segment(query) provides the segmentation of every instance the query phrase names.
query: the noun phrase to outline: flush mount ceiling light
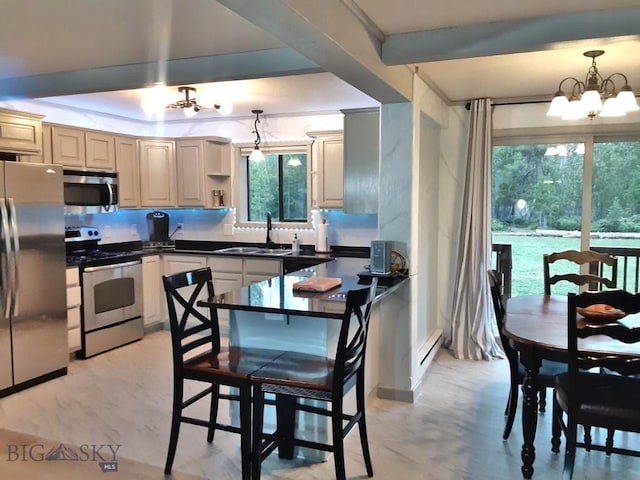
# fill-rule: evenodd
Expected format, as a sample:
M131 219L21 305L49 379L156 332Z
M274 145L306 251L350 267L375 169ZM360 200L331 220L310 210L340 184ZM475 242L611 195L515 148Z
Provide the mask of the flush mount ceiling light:
M190 117L194 116L198 112L204 109L220 111L222 113L227 113L230 109L227 107L223 107L221 104L212 102L210 103L211 107L206 106L204 101L202 105L198 103L195 96L196 88L186 86L177 87L179 92L184 94L184 98L173 103L166 104L166 108L170 109L179 108L183 109L185 116Z
M625 75L621 73L614 73L605 78L601 76L597 68L595 59L605 53L603 50L590 50L582 55L592 59L592 63L583 82L573 77L566 77L560 83L546 116L558 116L565 120L573 120L588 117L592 119L597 115L604 117L624 116L629 112L640 110L633 92ZM618 90L613 80L614 76L621 76L625 83ZM567 81L573 81L569 94L565 94L561 87Z
M257 116L254 123L254 129L253 133L257 136L254 142L254 148L249 156L249 160L256 161L264 161L265 157L261 150L260 151L259 145L261 142L261 138L258 129L258 123L260 123L259 114L263 113L263 110L256 109L251 111Z

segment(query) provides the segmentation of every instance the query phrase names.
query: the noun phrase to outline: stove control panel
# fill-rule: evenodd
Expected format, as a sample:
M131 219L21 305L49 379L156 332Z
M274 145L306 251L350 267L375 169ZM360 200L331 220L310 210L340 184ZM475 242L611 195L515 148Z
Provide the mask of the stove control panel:
M65 229L65 242L77 242L81 241L94 240L96 241L101 240L101 236L100 232L96 227L78 226L66 226Z

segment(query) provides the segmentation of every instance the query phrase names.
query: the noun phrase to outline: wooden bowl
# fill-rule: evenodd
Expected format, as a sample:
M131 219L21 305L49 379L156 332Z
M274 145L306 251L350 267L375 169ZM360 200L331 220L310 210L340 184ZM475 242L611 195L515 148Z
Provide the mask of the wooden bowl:
M623 311L606 304L595 304L585 308L577 307L576 308L577 313L584 317L587 323L606 323L613 322L626 316L627 314Z

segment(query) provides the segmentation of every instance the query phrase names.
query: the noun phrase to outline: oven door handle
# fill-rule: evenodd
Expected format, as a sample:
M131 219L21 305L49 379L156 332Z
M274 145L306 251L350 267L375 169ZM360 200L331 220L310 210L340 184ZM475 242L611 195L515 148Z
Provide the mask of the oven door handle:
M11 314L10 309L11 296L12 286L10 278L9 263L9 257L11 253L11 248L10 235L7 206L5 198L0 198L0 220L1 224L0 231L4 241L4 250L0 256L2 281L0 287L1 300L4 302L2 306L5 319L9 319Z
M113 269L127 267L141 264L140 260L133 261L102 266L90 267L84 268L83 272L94 272Z

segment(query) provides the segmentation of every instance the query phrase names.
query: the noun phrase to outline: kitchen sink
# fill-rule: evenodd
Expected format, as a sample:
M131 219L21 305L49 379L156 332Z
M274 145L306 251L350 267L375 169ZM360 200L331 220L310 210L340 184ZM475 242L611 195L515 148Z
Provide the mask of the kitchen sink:
M292 250L288 249L283 249L251 247L232 247L223 249L216 250L217 253L223 253L243 255L272 255L283 256L292 254Z

